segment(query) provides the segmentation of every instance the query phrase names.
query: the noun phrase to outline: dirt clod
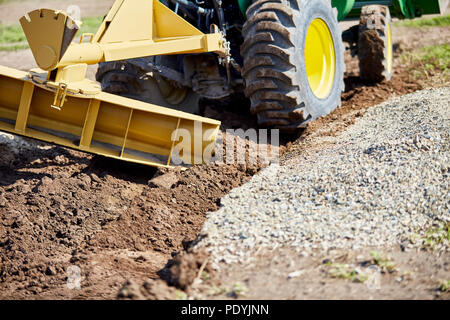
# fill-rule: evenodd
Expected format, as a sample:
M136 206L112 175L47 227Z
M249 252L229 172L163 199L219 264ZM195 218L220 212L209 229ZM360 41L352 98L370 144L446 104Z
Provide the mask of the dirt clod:
M159 188L157 187L168 189L170 189L180 180L175 172L171 172L159 176L154 178L149 181L149 186L152 188Z
M170 264L168 275L163 278L171 285L184 290L188 289L194 282L196 279L201 277L203 272L208 272L208 273L212 271L208 263L208 255L204 252L199 252L191 253L184 252L177 256Z

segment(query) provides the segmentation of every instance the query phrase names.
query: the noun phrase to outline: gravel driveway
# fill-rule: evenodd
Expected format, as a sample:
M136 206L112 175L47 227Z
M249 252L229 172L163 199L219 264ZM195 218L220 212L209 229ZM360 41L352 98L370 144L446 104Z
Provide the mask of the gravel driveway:
M327 137L326 141L315 141L323 147L307 151L303 150L299 156L291 156L281 165L272 165L243 186L234 190L220 201L222 206L217 212L210 213L201 233L201 239L196 248L206 247L215 262L224 261L228 263L248 260L251 250L281 246L293 246L297 248L358 248L370 246L387 246L407 241L413 234L422 233L435 222L449 223L449 178L450 87L421 91L389 101L371 109L343 134L337 137ZM448 244L444 244L444 250L449 250Z

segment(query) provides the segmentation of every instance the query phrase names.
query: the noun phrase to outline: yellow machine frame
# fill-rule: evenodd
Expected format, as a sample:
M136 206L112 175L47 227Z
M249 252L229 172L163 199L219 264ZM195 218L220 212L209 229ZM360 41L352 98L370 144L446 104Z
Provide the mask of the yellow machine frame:
M63 12L46 9L36 10L23 17L20 21L36 61L40 69L24 72L0 66L0 130L9 132L105 156L153 166L170 166L174 149L180 137L178 133L182 128L191 134L192 140L189 156L181 155L192 164L204 163L204 150L211 150L210 145L215 141L220 125L218 121L102 92L99 84L85 78L88 64L155 55L208 52L215 52L221 55L227 55L225 38L219 33L204 34L156 0L117 0L103 22L96 35L83 35L79 44L72 42L79 28L79 23ZM90 42L82 43L89 36Z
M90 64L95 64L100 62L111 61L158 55L190 53L212 52L225 53L225 41L220 33L204 34L157 0L116 0L95 36L90 34L90 43L73 43L68 46L66 40L74 36L79 27L78 23L62 12L57 12L46 9L36 10L21 18L21 23L34 56L39 67L44 70L51 70L81 63Z

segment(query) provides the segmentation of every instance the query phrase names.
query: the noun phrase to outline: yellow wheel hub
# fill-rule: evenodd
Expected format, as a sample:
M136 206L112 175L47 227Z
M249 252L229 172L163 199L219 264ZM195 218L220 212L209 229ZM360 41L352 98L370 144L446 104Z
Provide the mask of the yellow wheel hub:
M392 46L391 31L391 27L389 22L387 29L387 57L386 55L387 63L387 70L389 74L392 72L392 56L393 58L392 51Z
M336 70L335 49L334 44L330 30L325 22L322 19L318 18L311 22L307 32L305 44L305 64L309 85L314 95L320 99L325 99L330 93L332 89Z

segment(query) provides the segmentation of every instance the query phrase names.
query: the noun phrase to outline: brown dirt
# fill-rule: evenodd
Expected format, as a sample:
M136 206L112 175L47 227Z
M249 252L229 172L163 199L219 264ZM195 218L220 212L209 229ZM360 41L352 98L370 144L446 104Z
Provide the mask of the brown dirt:
M175 290L158 279L162 278L187 291L201 274L200 270L210 271L205 263L208 257L186 254L176 255L185 250L196 237L205 220L205 214L218 208L220 198L233 188L242 184L257 172L260 168L217 164L194 167L185 171L175 170L161 171L111 160L45 144L39 143L40 148L32 150L23 149L15 157L7 145L0 145L0 299L95 299L126 298L166 299L175 297ZM343 96L343 106L330 115L312 123L298 140L282 143L291 151L305 148L311 135L336 135L354 122L368 108L393 96L411 92L422 88L398 62L392 82L369 87L360 81L352 60L346 79L347 89ZM237 105L238 110L227 108L225 112L218 106L205 105L205 115L220 118L223 122L222 129L255 127L255 120L248 114L241 113L248 106ZM67 270L70 265L80 266L82 273L82 290L68 290L67 285ZM23 57L24 50L15 54L0 55L0 64L16 67L18 57ZM227 279L242 278L238 270L229 270L235 274ZM273 285L284 285L275 281Z
M95 157L58 147L47 150L21 153L12 162L10 157L0 157L0 298L52 297L79 298L83 297L114 298L125 279L156 277L172 255L182 250L190 241L194 240L204 221L206 212L216 210L218 200L232 188L242 184L255 173L255 169L242 167L213 165L195 167L186 171L174 170L167 174L172 175L172 184L164 185L152 179L156 170ZM84 271L83 290L72 292L64 288L68 265L77 265ZM0 145L4 156L11 152L6 145Z
M450 255L423 250L405 251L398 247L393 248L376 248L377 252L393 263L389 269L375 263L371 255L373 248L364 248L356 250L339 250L304 252L299 252L292 249L282 248L271 251L264 251L255 256L254 262L248 265L224 266L220 273L204 275L204 281L192 286L188 292L192 296L198 299L233 299L267 300L278 299L283 300L324 299L427 299L435 299L450 300L450 291L445 292L440 290L441 281L446 280L450 270ZM347 273L356 272L354 277L342 273L337 277L332 274L334 268L343 268ZM367 281L365 278L373 277Z

